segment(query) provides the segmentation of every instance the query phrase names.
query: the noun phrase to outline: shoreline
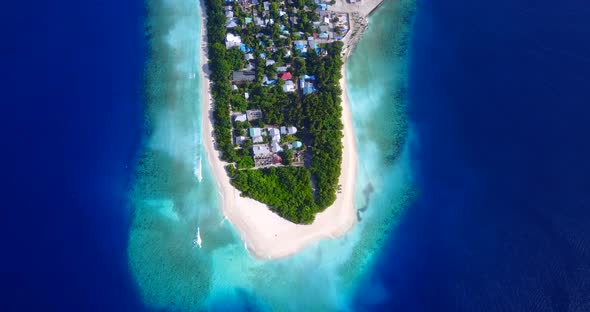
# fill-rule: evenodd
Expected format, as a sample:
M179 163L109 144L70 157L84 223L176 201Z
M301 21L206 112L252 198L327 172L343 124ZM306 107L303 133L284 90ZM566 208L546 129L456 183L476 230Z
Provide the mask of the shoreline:
M349 231L357 221L356 210L354 206L354 195L357 166L357 159L356 144L352 122L352 118L346 83L346 56L341 69L342 77L340 81L342 92L343 154L339 182L342 186L342 193L338 194L335 202L323 212L317 214L313 223L309 225L295 224L279 216L273 212L264 204L249 198L240 196L240 192L230 184L230 180L224 168L227 164L220 159L219 151L215 149L213 130L211 86L209 81L206 29L206 10L203 0L201 0L201 51L200 56L201 74L201 105L203 142L206 152L208 161L219 192L222 211L225 217L236 228L248 252L257 258L264 259L276 259L290 256L321 240L335 238L343 235Z
M369 26L368 18L386 1L384 0L363 0L362 5L360 2L354 3L347 3L346 0L336 0L335 4L329 7L328 10L337 13L345 13L349 14L350 29L342 41L344 43L343 54L344 59L348 58L356 46L356 45Z

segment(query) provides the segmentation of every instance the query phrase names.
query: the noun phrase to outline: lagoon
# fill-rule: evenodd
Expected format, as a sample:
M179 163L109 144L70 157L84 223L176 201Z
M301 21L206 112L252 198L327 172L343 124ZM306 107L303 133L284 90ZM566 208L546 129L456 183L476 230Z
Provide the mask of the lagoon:
M146 122L148 129L130 198L134 211L128 247L129 267L143 301L152 308L178 308L184 310L254 309L259 310L347 310L363 274L371 269L374 258L414 194L407 150L410 130L405 120L406 48L414 1L387 1L370 20L371 26L346 64L346 68L359 160L355 204L360 222L350 232L338 239L322 241L289 258L270 261L257 260L249 255L232 225L221 214L217 187L203 153L200 101L199 54L200 46L200 9L198 2L183 0L149 1L150 58L146 66ZM193 245L198 229L202 240L202 249ZM375 45L382 45L384 49L375 49Z

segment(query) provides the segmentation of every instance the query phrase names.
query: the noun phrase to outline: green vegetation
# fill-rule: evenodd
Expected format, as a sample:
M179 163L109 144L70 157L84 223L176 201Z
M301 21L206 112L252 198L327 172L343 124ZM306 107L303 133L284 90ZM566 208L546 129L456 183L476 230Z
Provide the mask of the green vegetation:
M294 51L292 57L284 57L297 35L281 38L281 33L277 23L271 27L261 28L250 22L245 28L239 27L236 31L248 47L252 48L256 62L256 80L252 83L246 83L233 91L230 79L231 71L244 68L244 53L237 48L226 49L224 43L226 32L226 18L223 12L224 0L205 0L208 18L207 26L212 87L212 92L215 103L213 116L216 139L223 160L234 163L226 168L234 186L247 196L269 205L277 214L295 223L312 223L315 213L322 211L335 201L337 185L341 170L342 153L341 90L339 84L343 62L341 58L342 41L322 45L323 56L319 56L312 48L304 57ZM254 162L249 153L250 142L235 150L232 140L232 124L230 117L230 108L236 111L244 111L248 109L261 109L264 118L247 123L236 123L234 130L235 135L243 135L249 126L275 125L286 124L295 126L300 130L297 134L305 143L311 156L311 167L289 167L293 160L293 151L287 149L281 155L284 167L253 170ZM314 83L317 91L307 95L297 93L285 93L282 89L283 81L279 79L274 86L261 86L264 75L273 80L279 66L291 65L288 70L292 75L295 82L305 74L316 76ZM305 38L314 32L313 23L320 18L313 10L315 6L313 0L295 0L299 24L284 23L285 29L291 33L300 31L305 33ZM243 24L246 13L239 9L239 4L233 3L235 15ZM269 53L269 59L277 60L275 64L265 66L261 53ZM272 1L270 14L278 19L278 3ZM296 140L291 136L284 136L282 144ZM273 45L278 48L272 53L266 48ZM255 37L258 32L270 37ZM244 92L249 92L249 100L244 99ZM302 10L307 6L311 11ZM316 191L312 190L312 180ZM262 11L260 2L258 12ZM286 10L292 13L292 7Z
M256 170L237 170L233 172L232 183L235 187L242 191L243 195L247 196L269 205L276 212L284 218L296 223L311 223L314 218L314 203L311 185L310 173L306 168L300 167L281 167Z
M299 118L302 116L302 110L299 100L295 94L287 94L278 86L271 87L257 86L252 89L250 96L250 106L253 108L260 108L263 114L263 122L266 124L282 124L286 123L298 125Z
M293 160L293 151L289 149L288 149L282 152L282 163L287 166L292 164Z
M239 169L244 169L253 168L255 164L253 159L249 152L249 149L245 148L243 148L237 150L237 157L238 159L236 161L238 170Z
M303 101L307 120L307 127L309 132L312 157L310 170L316 182L316 211L322 211L335 201L337 185L341 170L342 152L342 133L343 125L341 119L342 110L341 105L341 95L342 91L339 85L339 81L341 77L341 68L343 64L340 55L343 46L342 42L336 42L327 46L328 56L320 57L312 53L308 56L307 65L307 70L315 74L318 91L304 97Z
M230 112L231 90L231 84L229 76L233 66L237 62L235 52L229 51L225 48L224 42L226 33L225 28L226 17L223 13L223 0L205 0L207 12L207 30L209 50L209 64L211 72L210 78L213 84L212 89L212 95L215 101L213 115L216 140L222 159L229 162L234 162L238 160L238 156L234 149L232 142Z

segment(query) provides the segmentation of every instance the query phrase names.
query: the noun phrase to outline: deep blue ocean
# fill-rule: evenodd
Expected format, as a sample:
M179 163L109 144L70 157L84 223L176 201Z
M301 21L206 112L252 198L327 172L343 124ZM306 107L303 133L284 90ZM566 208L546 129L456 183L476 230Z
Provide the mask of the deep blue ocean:
M392 235L375 268L368 274L354 304L357 310L438 311L590 311L590 139L590 86L590 7L582 1L509 1L422 0L416 18L411 48L408 114L418 139L411 152L420 194ZM0 46L2 98L2 127L6 127L3 153L8 165L4 172L6 197L0 231L3 243L0 264L0 310L85 311L131 311L144 309L128 272L126 246L130 216L126 194L143 129L142 73L146 48L143 33L144 3L136 1L63 1L55 3L8 5L0 24L7 31ZM376 304L367 300L365 294L377 291L386 293L386 301Z
M142 134L142 74L146 48L143 30L144 5L142 1L127 1L106 1L14 2L3 4L0 24L4 32L0 49L2 101L2 128L6 127L2 153L4 186L3 215L0 228L2 240L0 267L0 311L132 311L142 307L128 273L126 255L129 212L125 196L134 160Z
M590 311L590 142L587 137L590 132L590 89L587 84L590 73L590 7L582 1L422 1L415 23L411 49L409 92L409 118L419 138L411 151L413 166L421 194L395 231L371 277L366 280L366 292L380 290L388 293L387 302L376 305L365 301L362 291L358 297L358 310L421 311Z

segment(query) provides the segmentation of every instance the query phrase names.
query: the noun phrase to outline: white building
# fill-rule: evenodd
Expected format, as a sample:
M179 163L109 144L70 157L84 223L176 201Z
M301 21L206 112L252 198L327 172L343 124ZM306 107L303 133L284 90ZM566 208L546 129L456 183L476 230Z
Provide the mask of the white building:
M264 141L262 136L254 136L256 137L252 137L252 142L255 143L263 143Z
M280 135L280 133L279 129L275 128L269 128L268 130L270 135L272 136L276 135Z
M255 24L260 27L266 27L266 25L264 21L259 17L255 17L254 20Z
M291 127L287 127L287 133L289 134L293 134L297 133L297 128L293 126L289 126Z
M241 44L242 43L241 38L240 36L235 35L231 33L227 33L226 38L226 48L237 47L239 47Z
M235 116L234 121L239 122L237 121L242 122L246 122L247 120L247 115L245 114L240 114Z
M246 71L251 71L255 70L255 66L250 62L248 62L246 66L243 70Z
M292 80L287 80L283 86L283 91L286 92L294 92L295 90L295 85Z
M249 128L249 133L251 137L255 137L263 135L262 134L262 129L260 128L252 127L254 128Z
M238 26L238 20L233 18L231 18L227 20L226 24L226 28L234 28Z
M242 145L242 144L247 138L244 136L239 136L235 137L235 144L238 145Z
M269 134L273 142L280 142L280 133L279 129L275 128L269 128Z
M271 153L269 149L268 145L264 144L258 144L252 146L253 153L255 157L258 156L265 156L270 154Z
M287 134L287 128L285 126L281 126L280 129L280 134L285 135Z
M271 148L272 152L277 153L283 151L283 150L280 146L278 142L272 142L271 144Z
M250 121L262 118L262 114L261 110L247 110L246 112L248 121Z

